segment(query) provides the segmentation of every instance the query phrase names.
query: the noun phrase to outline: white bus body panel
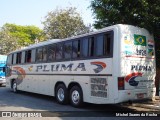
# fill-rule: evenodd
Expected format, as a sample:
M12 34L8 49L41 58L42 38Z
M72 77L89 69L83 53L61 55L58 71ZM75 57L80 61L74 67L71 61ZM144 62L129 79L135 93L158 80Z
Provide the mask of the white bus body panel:
M26 65L12 66L12 76L7 79L13 80L11 79L17 79L17 77L22 77L22 79L17 83L19 83L17 89L20 90L31 92L48 95L54 96L55 94L54 88L57 81L59 81L65 83L66 87L72 82L80 83L78 84L82 87L83 94L83 98L84 102L95 103L110 103L114 100L114 96L113 92L108 92L113 90L112 89L113 80L112 75L112 65L113 59L111 58L107 59L103 58L103 59L86 60L80 61L60 62L52 63L36 64ZM104 68L102 68L100 72L96 74L97 64L102 64ZM101 81L102 79L102 82L96 83L93 81L98 79ZM19 76L16 75L17 73L13 71L16 69L18 73L19 71ZM98 87L96 86L103 87L100 89L95 87ZM99 93L102 95L98 96L98 94ZM10 83L9 85L10 87L11 82L7 82ZM24 74L26 75L20 75L22 74L20 73ZM89 67L86 66L91 66Z
M148 54L147 51L149 51L149 42L153 43L153 38L145 29L141 29L133 26L127 25L116 25L100 30L103 32L113 30L114 34L113 47L113 58L109 58L91 59L71 61L64 62L42 63L10 66L13 71L11 76L7 78L7 84L10 88L11 84L11 80L19 78L18 90L22 90L36 93L48 95L55 96L55 84L60 81L64 83L68 89L69 84L73 82L77 83L81 86L83 94L83 101L85 102L99 104L104 104L124 102L130 100L134 100L146 98L152 98L155 94L155 88L154 84L155 74L155 60L154 56ZM146 40L146 46L138 45L134 45L134 40L136 35L140 35L145 36ZM125 77L125 90L118 90L118 77ZM131 77L134 77L135 77L133 85ZM137 76L133 76L132 73L136 73ZM99 63L101 66L101 68L98 68ZM152 47L152 48L154 52L154 47ZM137 68L141 66L142 68Z
M118 92L118 99L115 100L115 103L123 102L124 101L142 99L147 98L152 99L155 95L156 90L155 85L155 80L156 70L155 61L154 42L153 36L147 31L144 29L136 27L130 26L121 26L119 29L120 49L120 56L119 60L120 66L119 72L120 71L118 76L123 77L125 77L125 90L122 90Z

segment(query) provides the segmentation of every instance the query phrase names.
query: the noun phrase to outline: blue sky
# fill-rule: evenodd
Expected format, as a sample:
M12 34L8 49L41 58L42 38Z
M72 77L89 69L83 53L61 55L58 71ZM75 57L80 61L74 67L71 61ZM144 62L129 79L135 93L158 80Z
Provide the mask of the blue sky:
M53 11L57 8L64 9L62 8L71 7L75 7L77 8L77 12L80 13L83 19L85 24L93 23L93 18L91 10L87 7L90 5L90 0L2 0L0 4L1 5L0 10L0 27L1 27L6 23L13 23L19 25L34 25L38 27L43 28L43 26L40 22L44 21L44 17L46 16L48 12Z

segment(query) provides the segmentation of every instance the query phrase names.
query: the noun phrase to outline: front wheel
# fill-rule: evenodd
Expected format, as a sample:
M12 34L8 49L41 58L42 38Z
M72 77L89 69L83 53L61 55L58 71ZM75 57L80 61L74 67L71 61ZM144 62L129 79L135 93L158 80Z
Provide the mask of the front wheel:
M70 91L70 101L72 106L77 107L81 107L83 104L83 97L81 88L77 86L73 86Z
M12 84L12 89L14 93L17 93L17 84L15 79Z

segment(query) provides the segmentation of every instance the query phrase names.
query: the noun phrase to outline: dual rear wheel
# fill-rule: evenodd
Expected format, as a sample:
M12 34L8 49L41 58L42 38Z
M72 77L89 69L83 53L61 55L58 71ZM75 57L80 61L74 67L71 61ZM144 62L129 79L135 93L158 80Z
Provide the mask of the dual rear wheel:
M56 99L58 103L63 104L67 104L69 101L70 100L71 105L75 107L81 107L83 103L83 98L82 91L80 87L76 85L72 87L68 92L68 90L65 86L64 84L59 84L56 88ZM15 79L12 83L12 88L13 92L17 93L17 84Z
M64 84L59 84L56 88L56 98L58 103L63 104L67 104L69 101L70 100L71 105L75 107L79 107L82 106L83 102L83 98L82 91L80 87L76 85L72 87L68 92L68 90L65 86Z

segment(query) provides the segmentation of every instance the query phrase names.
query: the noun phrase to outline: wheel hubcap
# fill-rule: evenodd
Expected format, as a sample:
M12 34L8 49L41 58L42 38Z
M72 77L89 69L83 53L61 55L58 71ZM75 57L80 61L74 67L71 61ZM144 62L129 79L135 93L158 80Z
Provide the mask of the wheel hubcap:
M17 88L17 84L15 82L13 85L13 91L16 92Z
M72 93L72 100L74 104L77 104L79 102L80 96L78 91L74 90Z
M58 91L57 96L58 94L58 99L61 101L65 100L64 99L64 91L61 87Z

